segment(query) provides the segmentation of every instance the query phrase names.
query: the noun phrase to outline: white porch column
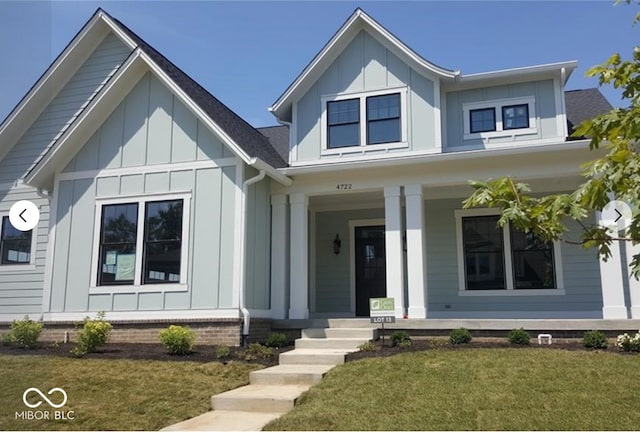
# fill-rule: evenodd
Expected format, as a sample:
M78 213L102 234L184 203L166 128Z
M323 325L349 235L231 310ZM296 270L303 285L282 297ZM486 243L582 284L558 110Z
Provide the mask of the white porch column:
M286 297L287 275L287 262L288 258L287 251L287 208L286 195L282 194L278 194L271 197L271 286L271 310L273 319L286 319Z
M290 302L289 319L304 319L309 318L308 299L308 197L303 193L294 193L290 195L291 213L290 226L291 230L290 243Z
M406 207L407 252L408 304L408 318L426 318L427 310L427 297L425 240L424 205L421 185L405 185Z
M627 319L627 309L625 304L620 246L619 242L614 241L611 246L611 256L606 262L600 259L600 272L603 303L603 319ZM610 221L603 221L601 212L596 212L596 222L601 225L608 223Z
M404 293L403 255L401 191L399 186L384 188L385 204L385 244L386 266L386 286L387 296L395 299L396 318L403 318L405 310Z
M628 274L631 309L631 319L640 319L640 281L635 278L631 273L631 270L628 265L631 261L634 255L640 254L640 245L632 245L632 242L626 241L627 270Z

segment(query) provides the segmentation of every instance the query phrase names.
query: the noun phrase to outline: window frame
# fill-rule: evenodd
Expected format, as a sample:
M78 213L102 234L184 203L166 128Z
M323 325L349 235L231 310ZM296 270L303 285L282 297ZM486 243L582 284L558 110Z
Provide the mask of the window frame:
M101 198L95 200L94 233L91 272L90 293L135 292L166 292L187 291L189 262L188 257L191 201L191 192L176 192L163 194L141 195L135 195ZM143 283L143 262L146 209L146 204L150 202L169 201L183 199L182 220L182 229L180 263L180 282L156 283ZM98 275L100 259L100 241L103 206L115 204L134 204L136 202L138 206L136 242L136 253L133 284L127 284L121 285L117 284L99 285Z
M501 108L502 113L501 113L503 125L503 130L527 129L529 128L530 122L529 108L529 104L523 103L520 104L502 105ZM527 113L526 117L527 119L527 126L523 127L509 127L505 126L505 121L504 123L505 115L505 109L513 108L517 107L521 107L522 106L526 107Z
M398 134L400 139L402 139L402 112L401 114L402 106L402 99L400 93L394 93L379 95L370 95L365 98L365 112L367 117L363 120L366 122L366 145L369 146L398 142L398 140L383 141L372 143L370 139L371 135L370 127L372 123L382 122L397 119L398 127ZM369 103L372 98L380 98L389 97L391 96L397 96L398 100L398 116L391 116L383 118L373 119L369 119Z
M535 96L525 97L501 99L490 100L463 104L463 140L480 139L487 139L501 137L512 137L524 135L530 135L538 133L535 105ZM488 109L493 108L495 112L495 131L475 132L471 132L471 111ZM503 120L503 108L514 107L512 106L527 105L528 115L528 127L518 128L505 128Z
M408 140L408 123L407 118L409 114L407 102L407 94L408 90L407 86L403 86L363 92L358 92L338 94L324 95L320 97L321 107L320 106L321 117L320 121L321 127L321 156L328 155L357 154L364 154L368 152L383 151L409 147ZM400 141L375 144L368 144L367 98L378 96L391 95L394 94L400 94ZM334 148L328 147L328 103L336 101L346 100L359 99L359 144L353 146Z
M13 272L20 271L35 270L36 266L36 258L35 256L37 244L37 234L38 225L36 225L31 231L30 258L28 264L27 262L18 264L2 264L0 258L0 272ZM8 218L9 216L9 211L4 212L0 212L0 244L2 241L2 235L3 221L5 217Z
M508 224L502 227L504 259L505 289L496 289L484 290L474 289L468 290L466 285L464 243L462 225L462 219L467 217L486 216L500 216L500 210L495 208L481 208L477 209L458 209L454 211L456 226L457 262L458 270L458 296L530 296L565 295L565 293L560 241L553 242L554 288L542 289L528 289L524 288L516 289L514 280L513 253L511 244L510 225Z
M493 132L497 130L497 126L496 107L485 107L483 108L477 108L469 110L469 121L470 133L480 133ZM485 111L491 111L493 114L493 128L488 130L474 131L473 128L473 121L472 117L474 112L482 112Z
M361 128L359 127L361 122L361 111L360 106L361 100L358 98L350 98L346 99L342 99L329 101L326 102L327 112L326 120L327 140L327 149L340 149L358 146L361 141ZM345 102L346 101L356 101L358 105L358 117L357 121L353 122L342 122L338 123L330 124L329 105L333 103ZM331 147L329 142L330 138L330 128L338 126L343 126L345 125L355 125L358 132L358 143L352 145L344 146Z

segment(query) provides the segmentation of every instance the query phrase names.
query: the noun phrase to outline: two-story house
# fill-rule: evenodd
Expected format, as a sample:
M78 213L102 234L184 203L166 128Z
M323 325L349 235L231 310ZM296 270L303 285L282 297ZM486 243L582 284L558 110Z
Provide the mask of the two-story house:
M498 228L496 209L461 210L461 201L471 193L467 180L511 175L542 193L571 190L580 183L580 164L593 157L586 151L588 140L569 140L569 125L611 109L598 90L564 92L564 86L577 65L574 61L468 75L440 67L420 56L358 8L270 108L280 126L254 129L119 21L99 9L0 126L0 321L5 323L25 315L63 326L102 310L112 322L152 328L165 322L188 321L211 332L215 340L237 342L249 329L249 320L367 317L369 297L394 297L397 318L612 319L640 318L640 287L627 273L628 251L615 246L613 260L600 261L595 252L559 242L550 245L509 227ZM40 208L40 219L34 230L22 232L12 227L7 213L18 200L29 200Z

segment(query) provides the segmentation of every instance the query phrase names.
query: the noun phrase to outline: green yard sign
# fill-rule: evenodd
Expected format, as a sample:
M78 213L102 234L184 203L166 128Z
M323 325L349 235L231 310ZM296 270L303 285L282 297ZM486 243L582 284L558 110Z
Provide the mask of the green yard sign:
M370 304L370 315L371 323L395 323L395 305L394 298L370 298L369 302Z

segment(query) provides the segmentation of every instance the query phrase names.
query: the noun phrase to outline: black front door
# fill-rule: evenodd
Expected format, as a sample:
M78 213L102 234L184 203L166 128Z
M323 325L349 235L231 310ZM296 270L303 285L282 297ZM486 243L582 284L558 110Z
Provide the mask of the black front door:
M386 297L386 272L385 249L385 226L365 226L355 228L355 264L356 316L369 316L369 298Z

